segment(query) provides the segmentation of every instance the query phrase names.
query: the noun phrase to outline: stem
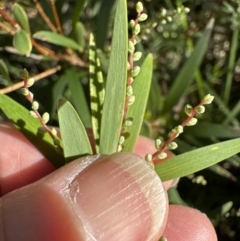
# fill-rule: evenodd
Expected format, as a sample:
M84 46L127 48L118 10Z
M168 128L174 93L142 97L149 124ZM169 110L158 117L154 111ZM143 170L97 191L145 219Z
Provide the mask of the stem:
M226 82L224 94L223 98L226 105L228 105L231 89L233 76L235 64L235 62L238 46L239 31L238 27L236 27L233 32L233 34L231 44L230 55L228 65Z
M13 36L15 33L15 31L11 29L11 28L4 24L5 23L0 22L0 27L8 33Z
M16 22L11 18L9 16L5 11L5 10L0 8L0 14L3 18L3 20L4 18L6 22L7 21L10 25L16 29L19 29L20 27L18 23Z
M51 7L54 18L57 28L57 30L60 34L64 35L60 21L56 7L55 2L56 1L49 0Z
M152 156L153 160L155 159L156 160L159 154L165 151L168 145L169 144L180 135L177 132L175 133L169 137L169 139L165 142L163 144L160 148L160 149L155 152ZM181 126L184 128L189 121L193 118L196 113L196 109L200 106L202 106L204 103L204 98L192 111L190 115L181 123Z
M33 2L34 2L37 9L40 15L44 21L51 30L56 33L57 31L57 29L45 13L43 9L38 0L33 0Z
M59 65L51 69L45 71L32 77L33 78L35 82L42 79L55 73L60 70L61 70L61 66ZM2 89L0 89L0 94L6 94L13 91L18 89L22 87L24 87L24 81L20 81L22 82L19 82L15 84Z

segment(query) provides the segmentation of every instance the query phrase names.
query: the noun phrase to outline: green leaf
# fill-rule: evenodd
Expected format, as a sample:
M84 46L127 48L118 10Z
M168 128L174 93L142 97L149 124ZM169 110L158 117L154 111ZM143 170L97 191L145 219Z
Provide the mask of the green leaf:
M135 79L132 86L135 99L134 103L130 106L129 107L127 114L127 118L131 118L133 119L133 123L131 126L124 128L124 133L128 134L126 140L123 145L123 151L127 151L131 152L133 149L140 132L146 107L150 89L152 76L153 66L153 58L151 54L149 54L146 58L141 67L141 71L140 72Z
M12 81L10 79L8 68L7 66L1 58L0 61L0 75L2 75L3 79L7 81L9 83L7 84L12 84Z
M75 29L75 27L78 21L82 11L86 2L86 0L82 0L80 1L76 1L74 7L74 11L72 15L72 28Z
M30 37L30 35L23 30L21 29L20 29L14 34L13 39L13 45L16 50L20 53L25 55L28 56L30 55L32 49L32 45Z
M81 22L77 22L74 29L73 30L73 37L77 43L78 43L82 50L85 48L86 42L85 40L86 30L84 26Z
M70 88L72 102L85 127L91 127L91 117L89 109L85 95L80 79L79 73L74 69L73 68L69 68L65 73L64 75L68 82L69 90Z
M111 15L111 11L116 1L114 0L102 0L101 2L101 6L97 17L96 28L96 42L97 48L103 49L105 41L106 41L107 37L109 22L110 17ZM117 0L120 1L124 1L122 0Z
M68 47L77 50L81 50L81 46L80 46L73 40L72 39L65 36L61 35L57 33L54 33L50 31L39 31L32 36L35 38L44 41L54 44L64 47Z
M212 30L214 24L214 20L210 19L202 36L198 41L196 46L193 52L189 58L183 66L175 79L166 99L163 111L165 113L171 109L179 100L184 93L191 82L193 78L195 73L199 67L201 63L207 49L208 43Z
M89 58L90 66L89 64L90 80L90 90L91 104L92 122L92 126L96 147L96 151L98 154L99 150L100 132L102 111L105 92L103 81L103 76L100 67L100 61L98 57L97 56L97 52L94 40L94 36L90 33L90 40L89 44L90 46L89 54Z
M239 129L224 125L220 124L210 123L204 123L199 122L197 125L185 128L184 129L184 134L190 134L194 136L195 137L205 138L209 138L212 136L216 137L217 138L233 138L240 137L240 131Z
M64 154L67 162L73 161L75 159L83 156L92 154L92 149L90 144L89 139L84 126L73 106L67 100L61 99L60 98L58 105L58 115L61 134L62 142L63 140Z
M62 74L59 78L54 85L52 89L52 100L51 116L55 116L54 115L56 112L58 101L61 97L63 97L64 90L65 90L68 83L68 80L66 79L64 74Z
M0 95L0 108L8 118L15 126L36 148L52 163L57 167L64 165L64 160L63 155L57 152L53 144L53 140L49 135L45 134L43 138L37 134L37 129L41 126L39 120L35 119L31 117L28 110L22 106L6 95Z
M12 12L15 18L23 30L24 30L28 33L30 34L30 30L28 18L26 13L24 9L17 3L15 3L12 8Z
M106 91L104 103L103 107L103 111L101 124L100 145L100 153L104 153L109 154L115 152L117 147L122 124L123 112L124 107L126 90L127 70L128 37L127 32L128 32L127 11L126 1L122 0L118 0L117 8L115 18L114 24L113 37L111 49L111 53L108 72L106 84Z
M164 181L176 178L185 176L191 174L215 164L228 158L240 152L240 138L211 145L191 151L174 157L170 159L156 165L155 168L156 173L160 176L161 180Z

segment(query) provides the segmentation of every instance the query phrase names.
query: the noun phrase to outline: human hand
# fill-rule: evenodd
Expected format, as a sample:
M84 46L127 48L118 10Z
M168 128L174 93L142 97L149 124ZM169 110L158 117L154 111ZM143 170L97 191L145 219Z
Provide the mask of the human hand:
M127 153L118 153L108 156L104 155L87 157L75 161L57 170L42 155L24 136L11 126L0 124L0 195L0 241L51 241L100 240L113 241L117 240L132 241L158 240L161 236L165 236L168 241L213 241L217 240L214 229L205 215L196 210L176 205L168 205L166 191L171 186L171 182L162 183L156 174L142 159L135 155ZM152 141L141 136L136 145L134 152L140 156L154 152L154 145Z

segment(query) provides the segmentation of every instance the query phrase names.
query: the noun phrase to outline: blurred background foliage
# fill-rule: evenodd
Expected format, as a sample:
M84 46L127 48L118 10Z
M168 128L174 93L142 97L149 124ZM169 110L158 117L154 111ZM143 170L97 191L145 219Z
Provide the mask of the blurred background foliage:
M137 47L145 56L151 52L154 57L154 70L151 90L141 134L154 138L161 137L166 139L169 131L181 122L185 117L183 109L185 104L197 105L204 95L209 93L215 96L214 103L208 107L206 113L199 118L199 122L195 127L186 128L183 134L177 140L179 147L176 154L240 136L240 56L239 51L240 1L236 0L223 1L219 0L144 0L145 11L150 18L142 24ZM8 92L5 88L19 82L19 69L26 68L32 76L41 76L31 90L40 104L40 112L51 112L51 125L57 125L56 105L58 99L62 96L71 101L82 118L85 126L91 127L90 119L88 83L89 79L88 60L88 43L90 31L94 33L105 80L107 70L115 5L115 0L91 0L87 1L57 0L55 4L63 31L68 40L74 40L75 48L65 39L63 41L50 37L45 34L44 38L39 37L41 31L52 31L39 15L37 8L39 1L16 1L26 12L33 40L46 49L51 50L53 54L48 56L34 46L32 52L27 57L17 52L12 43L13 36L0 26L0 93L6 93L23 105L29 108L29 104L23 96L19 94L19 90ZM191 206L205 212L212 221L217 231L219 240L240 240L240 157L236 155L221 163L187 177L181 179L177 187L169 191L170 202ZM215 18L215 23L205 56L190 85L185 89L178 102L173 108L164 108L170 100L168 94L181 68L191 54L197 41L210 18ZM43 10L54 24L54 15L49 1L43 0L41 4ZM137 1L128 1L129 20L136 17L135 5ZM15 1L6 1L5 10L11 17L13 13L12 6ZM0 21L10 27L1 16ZM53 74L48 73L52 68Z

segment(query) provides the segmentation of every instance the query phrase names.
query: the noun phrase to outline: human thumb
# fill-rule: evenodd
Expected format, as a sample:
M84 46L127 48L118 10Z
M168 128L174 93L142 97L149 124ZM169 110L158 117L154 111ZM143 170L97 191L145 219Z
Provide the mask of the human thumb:
M110 155L98 155L81 158L59 169L42 179L34 183L7 194L0 199L0 241L64 241L69 240L73 241L86 240L117 241L121 240L128 241L137 241L158 240L162 233L165 226L168 209L168 201L162 183L157 175L145 161L136 155L129 153L117 153Z

